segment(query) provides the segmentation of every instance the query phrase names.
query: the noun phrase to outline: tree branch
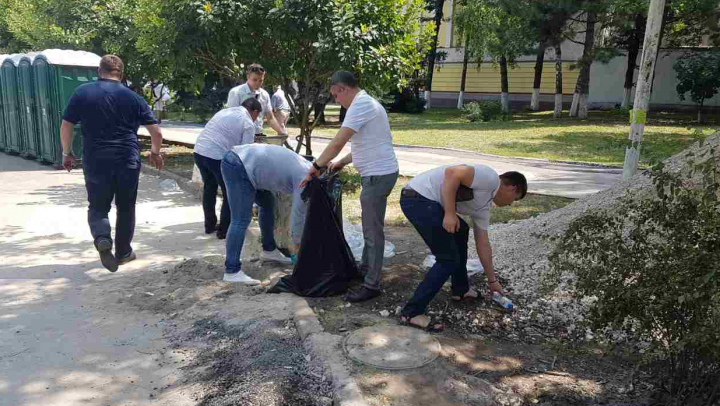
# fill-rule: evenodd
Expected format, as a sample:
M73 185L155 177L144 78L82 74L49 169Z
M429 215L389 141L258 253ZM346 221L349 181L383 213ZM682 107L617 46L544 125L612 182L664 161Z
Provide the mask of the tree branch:
M564 38L569 41L579 45L584 45L584 42L577 41L571 38L565 34L563 34L563 38Z

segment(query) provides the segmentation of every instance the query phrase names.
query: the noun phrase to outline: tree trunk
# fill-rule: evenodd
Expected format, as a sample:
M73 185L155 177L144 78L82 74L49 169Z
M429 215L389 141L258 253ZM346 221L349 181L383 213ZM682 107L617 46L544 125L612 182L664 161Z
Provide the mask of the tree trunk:
M562 77L562 53L560 41L559 40L555 42L555 52L556 56L555 67L556 72L555 85L555 99L554 112L553 116L557 118L561 117L562 111L563 88Z
M441 23L443 19L443 11L445 0L435 0L435 14L434 18L435 24L435 31L431 49L428 58L428 69L426 87L426 108L431 108L431 101L432 83L437 52L437 45Z
M341 106L339 116L339 121L341 125L344 120L347 112L347 110L343 106Z
M698 124L702 124L703 120L702 116L702 112L704 103L704 98L703 98L700 103L697 116L697 122Z
M501 98L502 110L503 114L510 114L509 88L508 79L508 66L506 57L504 55L500 57L501 79Z
M665 0L651 0L648 15L639 75L636 87L634 106L632 114L629 138L630 144L626 149L623 171L623 179L627 180L636 174L640 155L643 134L647 116L647 109L649 105L651 88L657 56L657 50L660 44L660 28L662 24Z
M655 57L655 60L659 59L659 55L665 31L666 25L666 21L668 21L672 15L671 8L666 9L663 5L662 20L660 26L660 30L658 36L658 44ZM652 79L650 87L650 99L652 98L652 94L654 86L655 77L653 72ZM648 102L647 111L649 114L650 106L650 102ZM655 67L658 65L656 63Z
M466 85L466 81L467 71L469 57L469 53L466 48L464 52L463 65L461 80L461 83L457 106L458 109L462 109L464 106L464 97Z
M587 118L587 98L589 93L590 75L590 71L594 57L594 49L595 27L597 16L596 12L591 11L587 13L587 19L583 54L580 61L581 69L576 86L573 102L573 106L571 107L570 116L577 116L582 119Z
M544 60L546 45L545 43L540 43L538 53L536 59L536 64L534 69L535 73L534 80L533 90L531 102L531 111L539 111L539 100L540 90Z
M645 18L642 13L637 13L634 20L634 31L628 49L628 60L625 78L624 88L625 90L621 108L625 109L629 108L632 91L634 84L634 79L638 56L641 44L641 38L640 34L644 31Z

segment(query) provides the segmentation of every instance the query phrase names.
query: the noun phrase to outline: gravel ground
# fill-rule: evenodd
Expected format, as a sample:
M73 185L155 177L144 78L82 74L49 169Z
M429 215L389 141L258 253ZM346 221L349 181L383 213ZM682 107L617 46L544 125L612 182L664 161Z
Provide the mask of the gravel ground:
M201 340L206 344L194 355L194 361L185 368L193 376L192 381L202 384L204 393L198 404L204 406L255 405L260 406L287 405L328 406L332 404L332 385L319 361L310 357L303 346L296 329L291 321L259 319L245 321L230 326L223 320L214 317L196 321L192 329L181 338L181 342Z
M622 181L610 189L577 201L565 207L531 219L501 225L493 227L490 233L495 268L503 285L513 299L517 309L513 318L509 323L530 323L536 327L544 327L546 331L564 338L584 339L589 340L595 338L591 331L581 329L587 308L595 300L590 296L579 303L571 301L566 286L560 284L550 296L543 295L540 291L540 280L549 270L548 255L552 252L554 245L552 240L557 237L562 237L571 221L593 210L611 210L617 203L619 198L627 194L640 198L655 195L650 179L641 173L628 181ZM666 169L676 172L685 170L688 166L687 152L692 151L698 156L708 149L707 144L701 148L697 142L687 150L666 160ZM706 141L717 148L720 143L720 133L717 133ZM477 258L476 250L470 250L470 256ZM716 161L720 166L720 157L716 157Z

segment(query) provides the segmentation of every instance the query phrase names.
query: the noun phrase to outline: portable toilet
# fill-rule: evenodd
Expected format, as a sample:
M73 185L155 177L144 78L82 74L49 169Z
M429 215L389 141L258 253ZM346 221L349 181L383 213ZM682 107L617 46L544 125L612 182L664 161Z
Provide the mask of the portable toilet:
M64 110L75 89L80 85L98 80L98 69L101 57L96 54L84 51L50 49L38 53L32 62L37 116L37 125L40 143L41 160L60 166L62 162L60 138L60 127ZM75 125L74 132L73 151L79 159L82 155L82 136L79 125Z
M5 119L5 150L10 153L21 153L23 148L22 143L19 103L17 73L17 67L20 60L24 55L22 54L13 54L6 57L1 66L0 71L0 79L2 86L3 111Z
M5 126L4 107L3 98L1 95L4 89L2 86L2 81L0 76L0 151L6 150L6 139L5 132L6 134ZM1 54L0 57L0 67L5 59L9 55Z
M18 91L21 129L22 149L21 153L26 156L41 159L38 130L37 132L37 119L35 99L35 91L33 83L32 66L33 59L38 53L28 53L21 58L17 67Z

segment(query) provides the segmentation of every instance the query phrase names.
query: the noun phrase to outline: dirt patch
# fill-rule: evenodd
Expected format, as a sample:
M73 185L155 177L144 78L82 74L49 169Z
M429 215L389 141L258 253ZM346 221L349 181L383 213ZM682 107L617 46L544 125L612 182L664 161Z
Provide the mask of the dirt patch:
M188 259L170 267L145 271L123 282L122 291L127 292L118 300L120 304L142 311L164 314L166 318L159 323L169 340L173 352L179 358L171 362L179 363L183 372L181 381L174 385L160 388L156 396L161 397L165 392L180 391L187 393L200 405L212 406L231 405L265 406L270 405L305 405L328 406L332 404L332 384L320 360L312 358L305 349L292 320L295 298L291 295L266 295L262 294L271 281L284 274L281 266L253 261L251 257L243 262L243 271L263 281L263 285L253 287L222 281L224 256L208 256L201 259Z
M429 305L428 314L447 325L447 329L438 336L442 346L441 358L428 365L415 370L392 372L380 370L354 363L352 373L371 405L485 405L490 398L496 404L539 404L552 405L613 403L618 404L644 404L650 386L646 383L639 383L640 375L633 376L632 359L618 357L602 348L576 343L557 333L553 334L551 321L542 325L531 319L521 319L517 312L508 312L490 302L483 273L469 277L471 285L483 294L478 300L453 302L448 282ZM396 246L397 256L385 260L382 283L383 295L369 302L348 304L340 297L307 299L327 332L346 336L356 329L379 324L396 324L398 311L410 298L427 271L420 266L428 251L426 245L412 227L386 227L386 237ZM360 288L360 281L355 281L350 289ZM512 294L512 284L504 283L505 288ZM516 298L516 304L523 306L522 298Z
M195 322L192 328L180 338L180 347L194 342L200 347L196 352L193 363L183 369L189 373L188 380L203 385L202 396L198 396L199 404L205 406L236 405L309 405L328 406L332 404L332 385L319 360L311 358L305 350L294 326L290 320L256 319L245 320L236 324L230 324L217 318L207 318Z

